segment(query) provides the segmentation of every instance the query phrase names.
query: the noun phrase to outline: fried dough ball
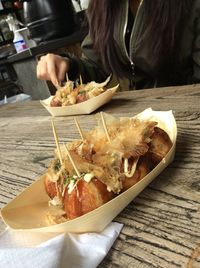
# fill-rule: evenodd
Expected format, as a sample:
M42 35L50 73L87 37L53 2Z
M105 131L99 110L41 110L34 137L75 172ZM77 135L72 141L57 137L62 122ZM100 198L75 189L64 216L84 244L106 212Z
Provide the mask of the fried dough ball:
M123 181L122 180L122 184L123 190L121 191L125 191L141 180L143 178L150 172L149 159L149 158L146 154L145 156L141 156L139 160L138 161L135 173L134 174L132 177L125 177Z
M49 171L49 175L46 175L44 183L46 191L49 196L53 201L52 203L60 202L62 208L66 214L65 216L68 220L76 218L89 212L101 206L116 196L114 193L107 190L107 186L97 178L93 178L88 182L81 178L77 178L75 182L75 186L71 189L68 183L68 188L64 183L64 177L59 173L53 174ZM168 134L163 130L158 127L154 127L154 131L150 138L152 140L147 144L146 144L148 151L145 151L143 155L137 155L137 160L139 156L135 172L133 163L136 158L132 157L132 160L129 156L128 162L123 163L122 168L119 172L123 177L122 181L120 181L120 188L122 185L122 193L134 185L147 175L166 155L169 151L172 146L172 143L170 139ZM124 174L124 169L130 169L130 173L126 172L126 178ZM119 170L121 163L121 157L120 159ZM89 152L92 153L91 146ZM134 172L133 176L129 175ZM56 182L57 177L55 176L59 176Z
M51 107L57 107L62 106L62 102L55 96L54 96L51 101L50 104Z
M44 180L44 184L46 192L51 199L53 199L57 194L56 183L51 181L49 177L49 176L46 175Z
M99 207L113 198L114 196L113 192L109 192L107 189L106 185L102 183L102 182L95 178L94 178L89 182L87 182L82 179L79 180L71 193L70 193L66 190L63 198L64 210L66 212L68 220L69 219L73 219L80 216L85 214Z
M88 100L88 96L85 94L87 93L83 94L79 94L77 97L76 102L79 103L83 102L87 100Z
M155 127L154 130L155 130L152 136L151 137L150 147L148 152L152 162L153 166L154 167L164 158L172 146L172 142L169 137L167 133L162 129L158 127Z

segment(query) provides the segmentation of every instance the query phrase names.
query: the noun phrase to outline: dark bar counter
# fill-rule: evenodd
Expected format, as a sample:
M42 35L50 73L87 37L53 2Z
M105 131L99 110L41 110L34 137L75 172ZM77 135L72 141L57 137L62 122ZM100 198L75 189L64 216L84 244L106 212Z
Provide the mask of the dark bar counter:
M53 40L45 41L34 47L30 48L27 49L19 53L17 53L9 57L8 58L8 62L12 63L15 62L27 59L38 55L47 53L51 51L53 51L59 48L75 44L76 43L82 42L87 33L87 29L85 28L83 28L78 31L74 32L72 35Z

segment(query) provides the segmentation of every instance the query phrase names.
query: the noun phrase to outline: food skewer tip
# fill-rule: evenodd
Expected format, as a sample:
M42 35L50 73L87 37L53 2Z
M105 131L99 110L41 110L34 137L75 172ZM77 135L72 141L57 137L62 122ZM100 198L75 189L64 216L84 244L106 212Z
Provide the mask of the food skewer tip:
M70 153L66 145L67 144L63 144L68 156L71 163L72 164L75 171L78 177L82 177L80 175L80 173L75 163L72 158Z
M56 129L54 123L54 122L55 121L51 120L53 132L56 145L58 151L59 159L62 166L63 161L62 160L62 156L59 143Z
M82 141L84 141L84 136L81 128L77 119L76 118L75 116L74 119L74 120L77 128L81 137Z
M105 120L103 114L103 112L100 112L100 114L103 125L104 130L107 138L110 143L111 141L107 128Z

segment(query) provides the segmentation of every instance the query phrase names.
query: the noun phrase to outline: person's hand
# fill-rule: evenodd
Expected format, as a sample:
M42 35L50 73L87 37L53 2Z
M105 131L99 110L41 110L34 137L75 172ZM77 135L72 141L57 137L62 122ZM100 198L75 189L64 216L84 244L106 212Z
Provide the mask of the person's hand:
M69 67L69 59L67 58L62 57L58 55L52 54L50 54L50 53L46 55L41 57L38 63L37 68L37 78L38 78L42 80L50 80L56 87L63 79L64 81L67 71L68 73Z

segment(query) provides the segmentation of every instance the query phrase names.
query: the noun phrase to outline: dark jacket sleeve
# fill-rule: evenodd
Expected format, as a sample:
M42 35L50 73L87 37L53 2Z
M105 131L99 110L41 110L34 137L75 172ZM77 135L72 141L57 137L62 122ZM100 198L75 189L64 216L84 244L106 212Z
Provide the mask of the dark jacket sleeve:
M199 1L195 1L195 4L193 10L193 19L194 35L192 52L193 70L192 82L195 83L200 83L200 1L198 0Z
M109 75L109 74L104 68L100 60L92 47L92 43L90 37L88 36L90 35L86 36L82 44L82 51L83 53L81 59L76 56L71 54L67 54L67 58L68 56L70 60L70 69L68 73L69 79L74 80L78 78L81 73L82 78L84 82L88 82L93 80L97 82L101 82L105 80Z

